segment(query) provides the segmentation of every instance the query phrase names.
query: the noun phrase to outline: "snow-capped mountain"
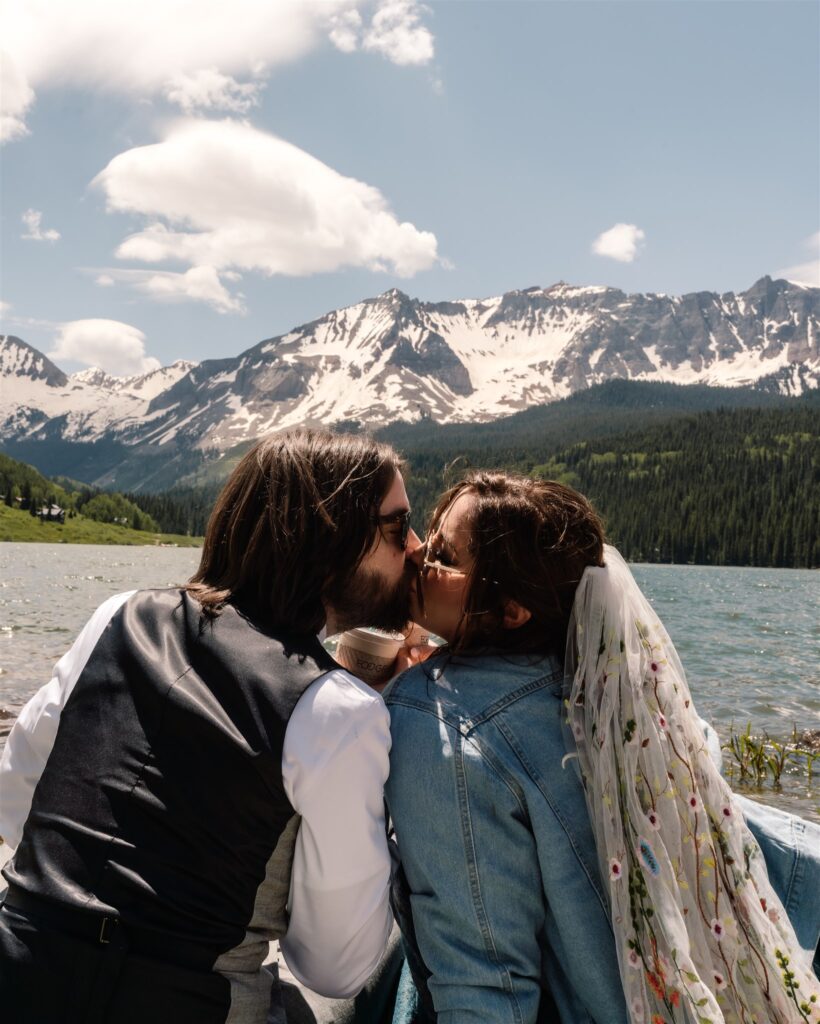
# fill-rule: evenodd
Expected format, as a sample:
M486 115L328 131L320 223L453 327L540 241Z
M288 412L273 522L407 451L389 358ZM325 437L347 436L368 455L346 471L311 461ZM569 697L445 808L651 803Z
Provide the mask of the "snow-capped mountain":
M112 432L116 434L140 424L150 401L167 389L188 372L196 364L181 360L141 375L121 378L113 377L95 366L68 376L33 347L13 336L0 336L0 439L59 437L70 440L93 441Z
M87 384L113 392L130 395L145 401L150 401L171 386L197 364L186 360L179 360L171 364L139 375L116 377L108 374L99 367L91 367L71 375L70 380L75 383Z
M194 364L180 362L137 378L116 379L92 369L69 377L20 339L0 338L0 440L55 438L77 441L113 439L129 444L150 443L225 449L276 428L296 424L327 424L355 420L374 428L390 422L428 417L438 422L485 421L566 396L575 391L615 378L741 386L764 380L792 395L820 385L820 290L764 277L744 293L630 294L609 287L577 287L562 283L510 292L499 297L431 303L413 299L394 289L262 342L237 357Z

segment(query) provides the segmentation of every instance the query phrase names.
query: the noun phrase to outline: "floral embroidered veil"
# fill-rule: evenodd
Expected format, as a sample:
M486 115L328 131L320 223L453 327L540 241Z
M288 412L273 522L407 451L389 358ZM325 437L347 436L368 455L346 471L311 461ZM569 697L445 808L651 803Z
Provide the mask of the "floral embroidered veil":
M587 568L577 590L568 633L565 687L569 751L577 754L604 880L608 880L612 921L626 1001L633 1024L779 1024L820 1020L820 986L769 881L762 855L709 751L675 647L617 551L605 546L605 568Z

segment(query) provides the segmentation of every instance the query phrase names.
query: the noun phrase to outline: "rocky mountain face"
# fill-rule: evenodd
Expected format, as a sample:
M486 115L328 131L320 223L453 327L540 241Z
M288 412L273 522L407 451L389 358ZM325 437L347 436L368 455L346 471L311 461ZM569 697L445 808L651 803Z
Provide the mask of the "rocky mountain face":
M0 441L50 439L79 442L105 440L137 445L225 449L281 426L357 421L371 427L426 418L442 423L485 421L548 402L613 378L736 386L754 384L792 395L820 385L820 290L764 277L744 293L698 292L682 296L627 294L615 288L557 285L510 292L499 297L432 303L415 300L396 290L331 313L279 337L267 339L236 357L193 364L180 362L137 378L117 379L94 369L68 376L19 338L0 337Z
M0 338L0 379L3 383L3 392L2 397L4 404L13 394L15 378L19 387L24 381L36 381L53 388L66 387L69 378L44 355L20 339L7 336Z

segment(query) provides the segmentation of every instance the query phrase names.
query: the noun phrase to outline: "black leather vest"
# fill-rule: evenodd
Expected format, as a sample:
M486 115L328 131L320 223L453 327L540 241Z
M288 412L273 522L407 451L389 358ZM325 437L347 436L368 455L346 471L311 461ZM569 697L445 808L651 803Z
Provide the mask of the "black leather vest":
M269 859L294 812L282 786L282 756L286 725L301 694L318 676L337 666L314 636L270 635L230 604L213 621L203 617L198 602L181 590L140 591L125 602L105 629L62 712L55 743L36 791L20 844L4 874L10 883L37 897L73 907L116 914L139 935L174 937L187 948L201 949L203 967L242 942Z

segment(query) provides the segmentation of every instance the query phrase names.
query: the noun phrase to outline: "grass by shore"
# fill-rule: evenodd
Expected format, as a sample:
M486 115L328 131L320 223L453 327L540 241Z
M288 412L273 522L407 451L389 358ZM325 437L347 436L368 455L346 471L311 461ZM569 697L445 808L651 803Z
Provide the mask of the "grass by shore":
M28 512L10 508L0 503L0 542L29 542L83 544L142 545L173 545L181 547L201 547L204 538L190 536L137 531L124 526L99 522L79 515L66 519L66 523L44 522L31 516Z

